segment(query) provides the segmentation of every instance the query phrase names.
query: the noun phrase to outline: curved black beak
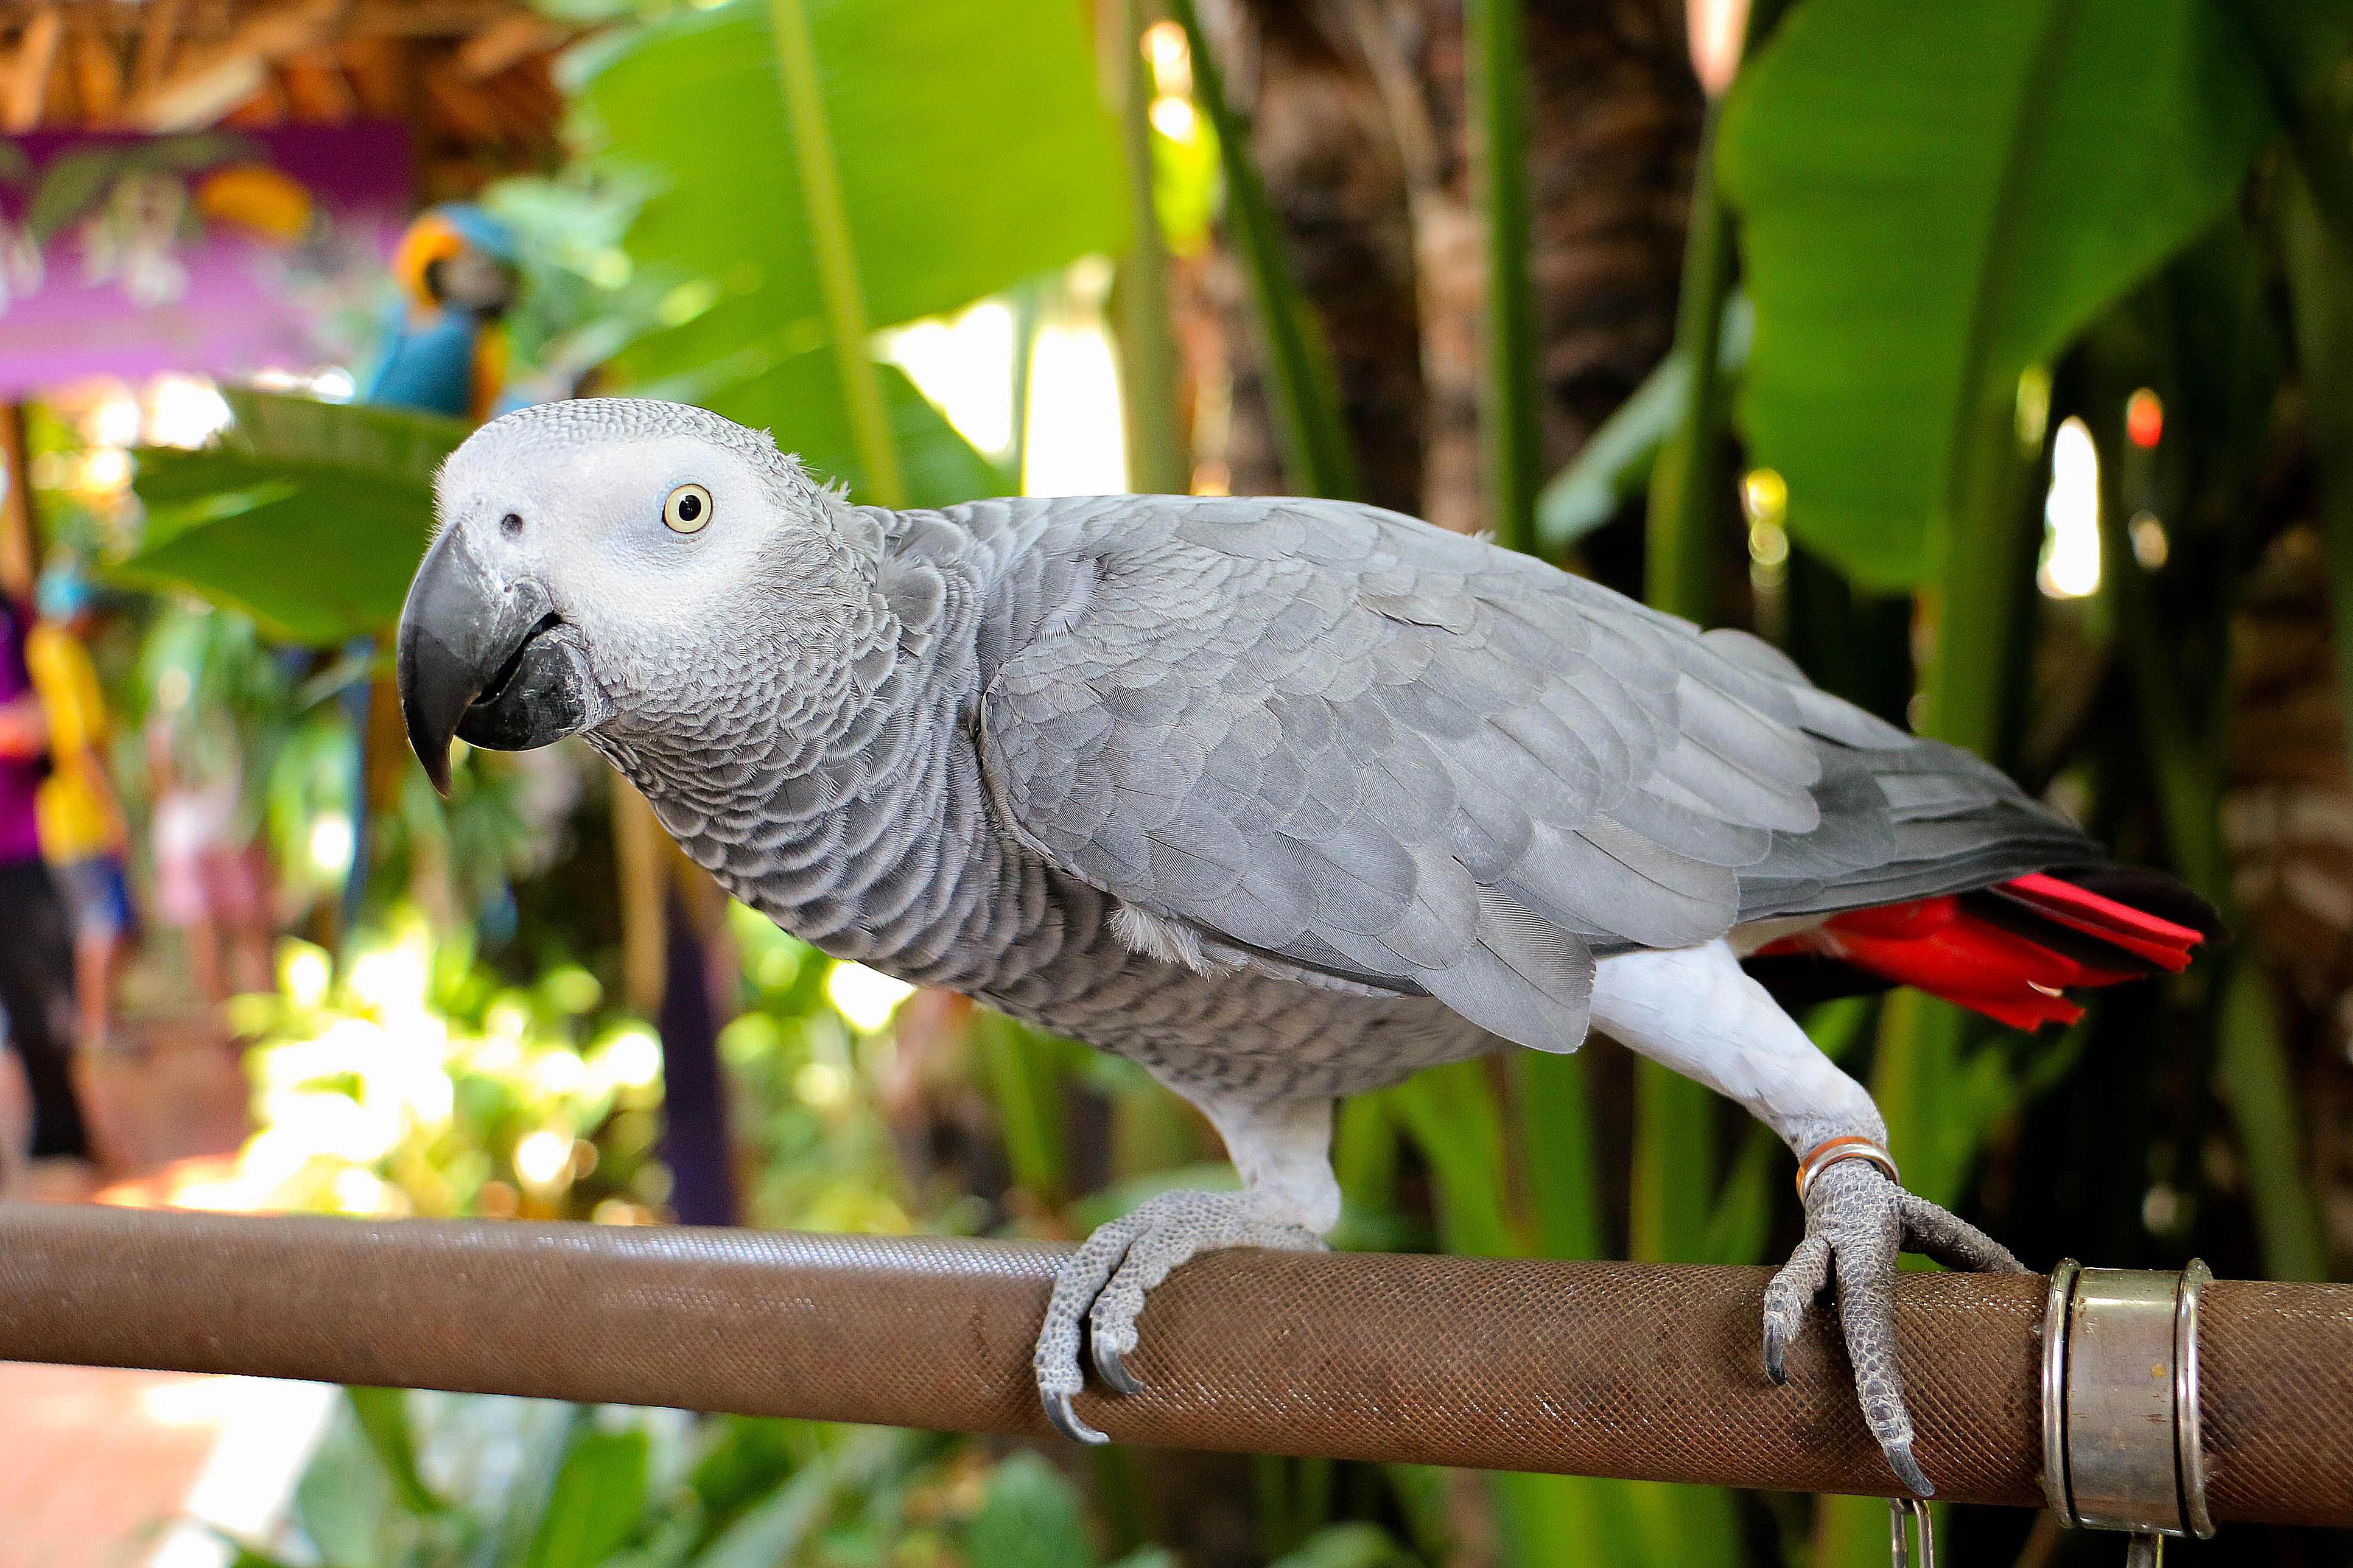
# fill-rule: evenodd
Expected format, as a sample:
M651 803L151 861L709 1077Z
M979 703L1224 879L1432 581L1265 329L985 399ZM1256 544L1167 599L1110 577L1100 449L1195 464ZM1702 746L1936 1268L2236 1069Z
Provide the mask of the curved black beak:
M588 726L601 705L584 659L570 637L557 637L564 622L548 608L544 594L530 584L501 584L480 563L459 529L446 530L427 552L410 589L399 624L396 668L404 720L411 745L438 792L449 794L449 750L453 738L497 750L525 750L550 743Z

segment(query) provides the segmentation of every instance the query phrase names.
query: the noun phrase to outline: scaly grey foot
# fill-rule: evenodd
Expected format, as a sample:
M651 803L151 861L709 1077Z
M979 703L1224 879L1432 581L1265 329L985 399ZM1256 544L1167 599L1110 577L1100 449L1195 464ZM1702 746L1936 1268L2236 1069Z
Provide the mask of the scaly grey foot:
M1918 1250L1954 1268L1988 1272L2021 1272L2023 1267L2005 1247L1942 1208L1900 1188L1884 1172L1861 1160L1848 1159L1821 1170L1807 1194L1807 1236L1767 1288L1764 1310L1764 1362L1775 1383L1785 1381L1785 1351L1801 1326L1810 1304L1835 1271L1840 1317L1864 1418L1899 1480L1918 1497L1933 1496L1934 1488L1912 1455L1914 1428L1905 1405L1893 1322L1893 1284L1901 1250Z
M1142 1386L1124 1361L1138 1343L1137 1320L1147 1296L1175 1268L1201 1252L1236 1246L1314 1251L1326 1245L1313 1230L1286 1217L1288 1205L1264 1193L1173 1191L1154 1196L1129 1214L1098 1227L1064 1263L1057 1278L1032 1363L1045 1413L1057 1429L1074 1440L1099 1445L1109 1438L1076 1417L1071 1401L1082 1385L1079 1354L1083 1322L1094 1365L1104 1383L1124 1394L1140 1392Z

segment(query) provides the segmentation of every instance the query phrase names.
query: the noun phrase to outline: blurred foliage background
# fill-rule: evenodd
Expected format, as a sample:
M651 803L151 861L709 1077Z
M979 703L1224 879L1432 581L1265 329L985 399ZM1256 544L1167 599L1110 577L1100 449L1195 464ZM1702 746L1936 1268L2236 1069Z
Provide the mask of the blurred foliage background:
M2229 910L2240 941L2177 982L2105 994L2082 1026L2030 1039L1909 993L1825 1005L1808 1028L1877 1094L1911 1186L1983 1225L2026 1258L2327 1279L2353 1258L2353 792L2343 719L2353 615L2353 5L2324 0L2005 0L1936 10L1883 0L549 0L567 27L565 155L480 195L521 237L515 385L533 398L611 389L693 401L763 427L872 503L931 506L1027 488L1345 495L1479 530L1699 621L1755 627L1841 696L1990 756L2136 862L2165 866ZM289 391L154 391L127 435L104 400L59 401L34 429L46 523L121 591L101 652L126 711L203 710L236 744L280 889L275 989L234 999L258 1128L217 1199L250 1206L1072 1237L1165 1185L1230 1180L1209 1130L1136 1069L817 954L714 896L585 752L465 758L445 805L359 703L428 522L428 475L460 427L333 400L332 372ZM1807 1564L1883 1561L1883 1505L1591 1480L1120 1450L1079 1456L930 1436L353 1390L302 1481L286 1540L241 1542L244 1563L739 1568L770 1564ZM1700 1089L1598 1040L1584 1054L1461 1064L1345 1109L1345 1246L1718 1262L1778 1259L1800 1233L1778 1145ZM2121 1547L2016 1513L1938 1510L1949 1553L2021 1565L2112 1560ZM2190 1556L2270 1563L2353 1562L2344 1539L2238 1527ZM183 984L167 952L132 986L153 1007Z

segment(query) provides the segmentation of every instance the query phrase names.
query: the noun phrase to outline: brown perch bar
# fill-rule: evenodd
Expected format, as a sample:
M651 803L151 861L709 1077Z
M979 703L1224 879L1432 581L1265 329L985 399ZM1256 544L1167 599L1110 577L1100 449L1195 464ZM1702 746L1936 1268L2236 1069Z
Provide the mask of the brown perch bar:
M243 1373L1043 1436L1029 1358L1061 1247L1015 1242L568 1225L245 1216L0 1204L0 1359ZM1842 1352L1819 1320L1790 1351L1788 1386L1770 1385L1759 1366L1757 1321L1767 1269L1235 1250L1197 1259L1153 1296L1135 1366L1148 1391L1135 1397L1082 1396L1081 1415L1125 1442L1883 1496L1896 1489L1854 1406ZM2216 1518L2353 1526L2353 1286L2214 1281L2202 1303L2203 1421ZM2041 1277L1909 1273L1899 1281L1897 1316L1923 1466L1952 1500L2039 1507Z

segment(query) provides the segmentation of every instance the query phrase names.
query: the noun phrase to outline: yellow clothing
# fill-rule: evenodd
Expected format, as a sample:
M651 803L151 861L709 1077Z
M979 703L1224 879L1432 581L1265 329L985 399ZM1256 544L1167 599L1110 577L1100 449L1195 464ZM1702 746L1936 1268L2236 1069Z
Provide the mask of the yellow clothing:
M26 660L48 724L53 770L40 786L37 805L40 839L46 858L58 863L121 851L128 841L105 780L94 775L92 761L106 741L108 723L102 693L94 666L81 642L61 627L45 622L36 626L26 637Z

